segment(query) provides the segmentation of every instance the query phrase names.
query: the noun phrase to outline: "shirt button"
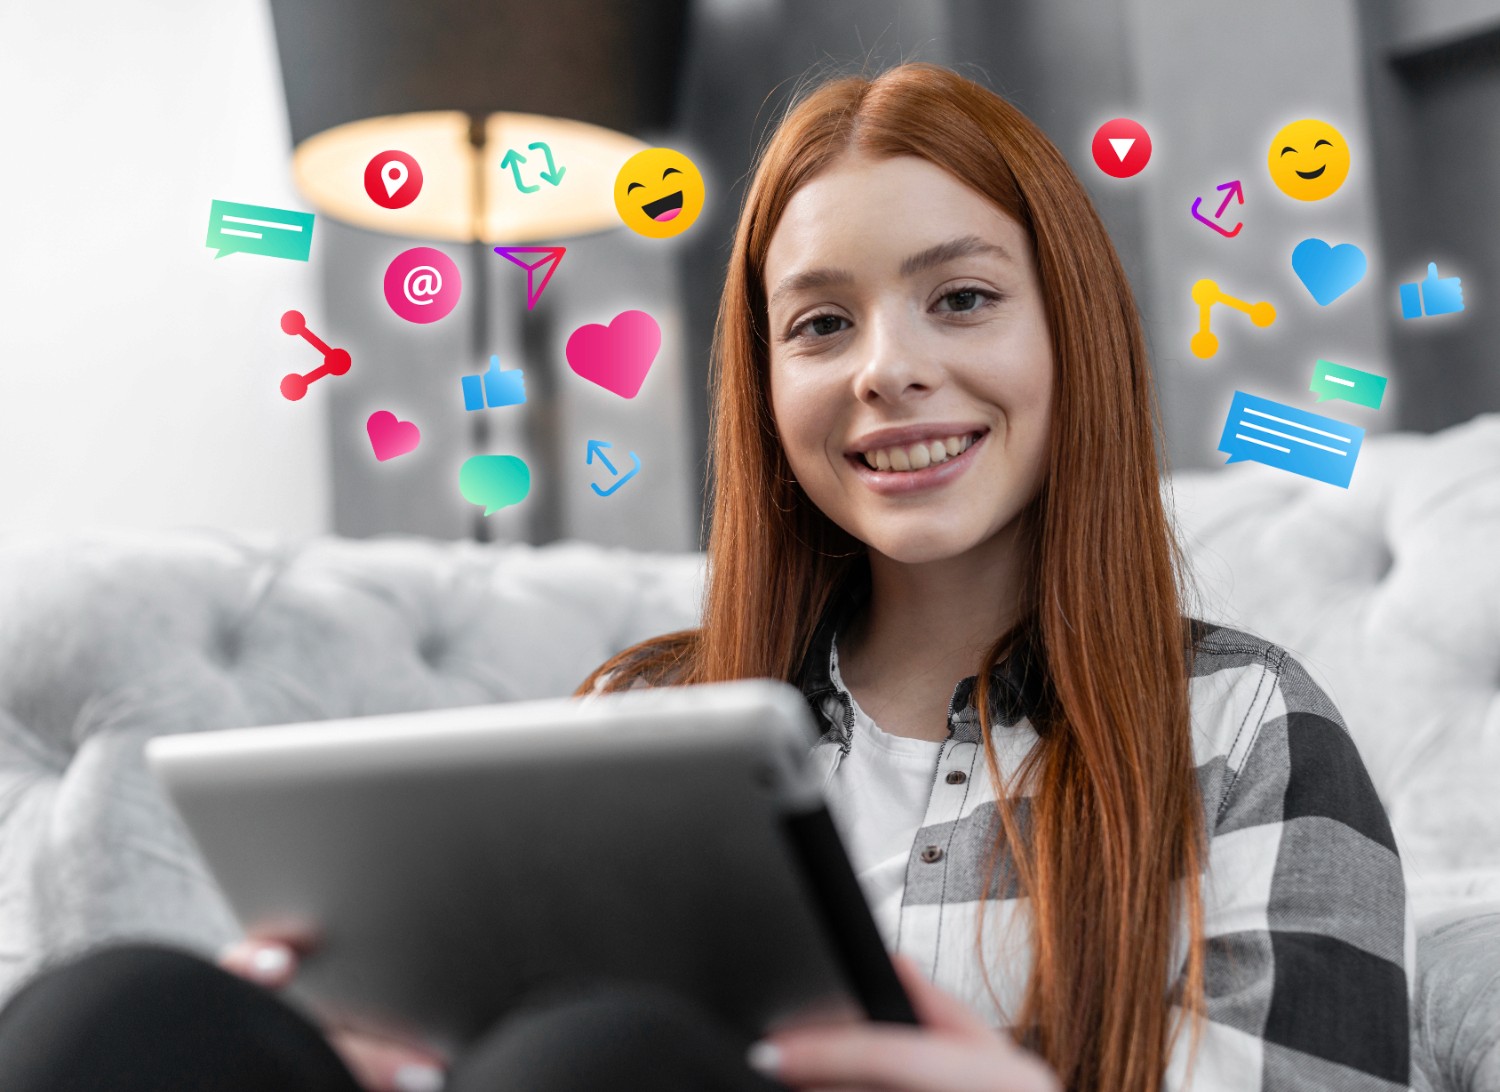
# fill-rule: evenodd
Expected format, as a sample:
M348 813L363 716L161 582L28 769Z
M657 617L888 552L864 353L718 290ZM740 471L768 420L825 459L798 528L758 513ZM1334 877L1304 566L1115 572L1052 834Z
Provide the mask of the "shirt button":
M943 855L943 849L935 843L924 847L920 855L921 860L927 863L932 863L941 859Z
M967 776L963 771L954 769L950 771L946 776L946 782L953 785L960 784L966 781Z

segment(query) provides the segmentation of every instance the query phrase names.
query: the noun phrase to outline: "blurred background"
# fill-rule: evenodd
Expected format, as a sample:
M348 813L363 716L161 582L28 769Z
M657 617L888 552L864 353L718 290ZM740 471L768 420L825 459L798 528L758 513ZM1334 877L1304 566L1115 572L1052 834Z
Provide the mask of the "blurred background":
M645 549L688 550L702 545L710 338L732 232L755 147L806 78L924 59L953 66L1014 101L1052 137L1085 182L1129 270L1151 342L1174 469L1220 466L1215 444L1236 388L1315 409L1306 381L1321 358L1391 377L1382 409L1327 402L1319 409L1371 431L1439 429L1500 408L1500 308L1500 0L817 0L553 0L545 5L434 0L214 0L0 2L0 207L6 211L0 278L0 535L185 526L363 537L391 532L538 543L567 538ZM675 239L645 239L615 224L530 225L500 163L508 147L485 119L516 112L599 126L640 146L669 145L697 162L708 192L702 217ZM460 110L453 165L472 150L472 178L444 177L446 160L423 163L432 202L463 189L456 227L327 211L329 180L293 151L362 118L419 115ZM627 401L572 374L562 352L570 332L628 309L648 310L662 326L662 349L638 397ZM1325 201L1293 202L1271 186L1265 156L1277 129L1304 116L1331 122L1353 148L1348 181ZM216 252L203 244L213 199L318 212L310 262ZM394 316L381 297L381 276L395 254L418 244L442 248L463 270L464 298L444 321L418 326ZM1306 236L1359 245L1370 262L1364 282L1328 308L1318 307L1290 271L1290 250ZM487 518L458 493L458 467L481 452L518 454L534 467L532 494ZM1198 320L1188 289L1204 276L1241 298L1274 302L1278 320L1267 330L1216 307L1217 355L1200 361L1187 350ZM1120 115L1141 121L1154 140L1150 166L1131 179L1110 179L1093 166L1089 144L1098 125ZM282 376L320 363L313 349L278 326L284 310L302 310L312 332L353 355L353 369L290 403L277 390ZM1422 279L1429 261L1464 283L1465 312L1432 322L1402 320L1397 286ZM469 414L458 394L460 376L481 373L492 354L526 373L526 404ZM525 274L490 248L525 243L568 247L536 308L526 309ZM1234 178L1243 182L1242 233L1229 240L1193 221L1189 206ZM420 424L422 445L399 459L376 461L363 424L379 408ZM589 439L609 442L617 465L638 454L641 472L608 498L589 488L610 479L585 458ZM486 236L498 216L510 235Z

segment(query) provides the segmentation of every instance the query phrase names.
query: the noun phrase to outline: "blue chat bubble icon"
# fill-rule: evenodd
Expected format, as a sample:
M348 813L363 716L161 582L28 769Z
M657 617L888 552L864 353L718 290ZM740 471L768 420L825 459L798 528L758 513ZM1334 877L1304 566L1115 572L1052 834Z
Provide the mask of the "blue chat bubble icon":
M205 245L217 249L216 259L237 251L308 262L315 214L269 207L214 200L211 204L210 221Z
M1229 462L1251 460L1343 488L1348 488L1364 435L1364 429L1282 403L1236 390L1217 449L1230 457Z

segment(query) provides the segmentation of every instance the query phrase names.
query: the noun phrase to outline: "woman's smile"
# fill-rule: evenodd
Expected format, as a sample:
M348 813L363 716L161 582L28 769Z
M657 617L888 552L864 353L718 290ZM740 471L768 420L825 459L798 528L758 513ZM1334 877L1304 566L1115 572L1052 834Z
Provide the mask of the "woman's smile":
M932 442L925 448L920 444L895 446L861 454L851 454L844 456L858 478L866 487L883 496L902 496L943 487L963 475L975 461L990 430L986 429L979 432ZM940 459L936 453L940 447L942 451Z

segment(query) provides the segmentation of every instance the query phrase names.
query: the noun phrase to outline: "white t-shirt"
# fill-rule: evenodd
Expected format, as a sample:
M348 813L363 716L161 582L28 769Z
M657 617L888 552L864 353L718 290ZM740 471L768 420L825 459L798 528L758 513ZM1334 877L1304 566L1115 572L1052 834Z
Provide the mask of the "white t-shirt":
M917 831L921 828L929 806L942 742L894 735L884 732L860 707L851 694L855 741L824 790L828 806L887 948L898 951L898 932L905 879ZM848 690L838 672L836 643L831 654L831 676L840 689ZM824 741L817 746L838 748L836 741Z

